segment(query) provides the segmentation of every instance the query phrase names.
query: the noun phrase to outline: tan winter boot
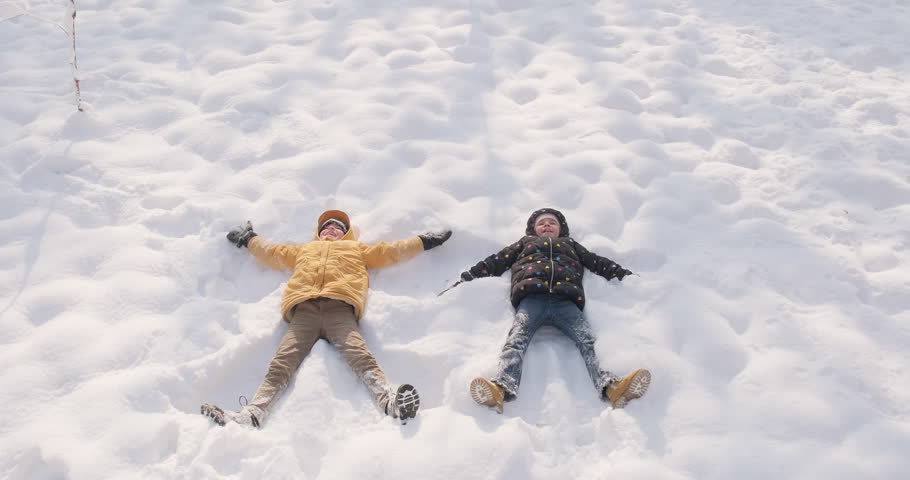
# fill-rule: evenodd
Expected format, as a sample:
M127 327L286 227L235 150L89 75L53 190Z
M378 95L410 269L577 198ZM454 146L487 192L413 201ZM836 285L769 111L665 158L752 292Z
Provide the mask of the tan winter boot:
M614 381L604 389L605 396L610 400L614 408L624 408L629 401L641 397L647 392L651 379L651 375L649 371L645 369L638 369L631 374L618 381Z
M478 404L494 408L500 415L503 411L504 399L504 392L501 387L481 377L476 377L470 384L470 390L473 400Z
M225 426L227 422L233 422L248 427L260 428L262 422L264 422L267 415L265 411L255 406L249 405L244 406L239 412L224 410L216 405L206 403L201 406L201 413L211 418L217 424L221 426Z

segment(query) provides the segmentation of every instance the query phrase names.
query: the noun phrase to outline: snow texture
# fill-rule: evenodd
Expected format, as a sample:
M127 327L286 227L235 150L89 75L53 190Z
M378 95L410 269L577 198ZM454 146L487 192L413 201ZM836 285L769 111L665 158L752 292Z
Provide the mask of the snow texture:
M469 0L380 2L368 0L78 0L76 38L84 113L76 111L67 0L0 0L0 406L0 478L7 479L551 479L906 479L910 446L910 96L910 5L906 0L730 1L710 0ZM345 209L367 243L398 239L447 226L455 230L450 242L405 263L375 271L361 329L392 383L411 383L421 392L421 412L404 427L381 412L332 346L318 342L262 430L215 426L198 411L204 401L234 409L258 387L286 326L277 312L287 274L263 269L223 236L246 219L271 240L298 243L311 238L317 216L326 208ZM476 280L436 297L461 271L522 235L528 213L547 205L564 211L578 242L642 275L617 282L586 274L587 312L604 368L619 375L647 366L654 375L648 395L614 411L599 399L574 344L551 327L540 330L527 351L519 397L501 415L472 403L467 386L476 375L491 375L512 320L507 277Z

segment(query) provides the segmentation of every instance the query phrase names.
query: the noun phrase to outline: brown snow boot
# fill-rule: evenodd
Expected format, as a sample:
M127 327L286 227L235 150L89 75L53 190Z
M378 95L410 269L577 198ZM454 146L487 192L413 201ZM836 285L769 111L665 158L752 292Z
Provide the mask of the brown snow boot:
M476 377L470 384L470 390L473 400L478 404L494 408L500 415L503 411L504 399L504 392L502 388L494 383L487 380L481 377Z
M645 369L638 369L631 374L619 380L611 382L608 386L604 388L604 396L609 399L614 408L624 408L629 401L641 397L647 392L651 379L651 375L649 371Z

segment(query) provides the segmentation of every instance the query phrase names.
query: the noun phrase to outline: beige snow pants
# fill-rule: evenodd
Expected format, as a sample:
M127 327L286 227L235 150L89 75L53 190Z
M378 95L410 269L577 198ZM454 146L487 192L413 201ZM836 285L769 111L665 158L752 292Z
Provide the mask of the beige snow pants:
M289 326L270 365L266 377L249 404L260 408L267 412L290 382L291 377L311 350L317 340L323 338L335 346L357 375L367 387L380 409L385 410L389 397L389 384L377 361L368 349L365 341L360 333L353 307L343 301L322 297L298 303L293 309Z

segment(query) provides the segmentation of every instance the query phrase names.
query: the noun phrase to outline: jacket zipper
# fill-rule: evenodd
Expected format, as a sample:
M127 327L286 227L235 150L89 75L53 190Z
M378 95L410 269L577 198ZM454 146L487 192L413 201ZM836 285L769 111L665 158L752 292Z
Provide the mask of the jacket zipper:
M553 258L553 242L551 237L547 237L549 241L548 241L550 249L551 276L549 284L549 293L553 293L553 284L555 277L555 264Z
M322 242L323 246L321 254L320 265L321 272L319 280L319 291L322 291L324 288L328 254L329 254L329 242Z

